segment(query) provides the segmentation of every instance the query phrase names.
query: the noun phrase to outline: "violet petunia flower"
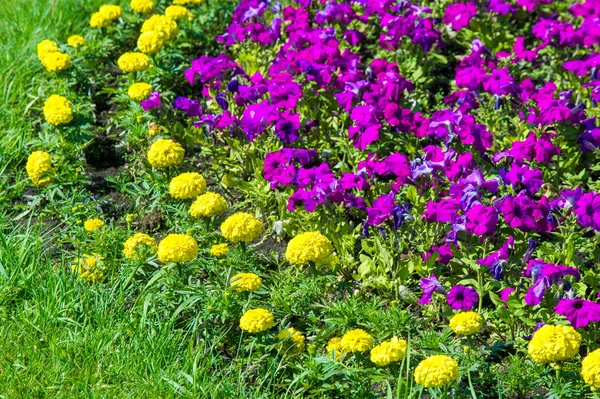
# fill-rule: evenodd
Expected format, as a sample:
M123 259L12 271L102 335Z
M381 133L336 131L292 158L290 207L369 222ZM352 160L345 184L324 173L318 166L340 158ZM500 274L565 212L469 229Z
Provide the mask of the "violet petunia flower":
M455 310L459 310L470 311L473 307L475 303L479 300L479 296L477 292L474 288L459 285L455 285L449 290L447 297L447 303Z
M490 254L484 258L478 260L477 263L484 266L489 267L491 273L496 280L503 280L503 273L504 269L508 267L508 260L510 255L510 251L514 246L514 240L512 236L510 236L507 241L503 244L501 248L494 252Z
M446 295L447 293L446 291L437 279L435 275L432 274L429 278L420 278L420 286L423 292L423 294L418 303L422 305L428 304L431 302L433 293L436 292Z
M529 289L524 299L526 304L530 306L538 305L542 300L546 292L552 285L556 285L563 281L565 276L572 276L579 281L580 275L577 268L547 263L540 259L531 259L524 273L524 277L530 277L534 283Z
M593 322L600 322L600 303L590 301L581 299L561 299L554 309L556 313L565 316L574 328L586 327L589 324Z

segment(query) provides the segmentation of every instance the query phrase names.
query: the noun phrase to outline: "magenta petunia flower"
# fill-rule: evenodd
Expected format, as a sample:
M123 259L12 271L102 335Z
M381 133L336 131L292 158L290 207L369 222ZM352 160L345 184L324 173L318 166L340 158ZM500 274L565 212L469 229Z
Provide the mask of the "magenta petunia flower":
M472 309L475 303L479 300L479 296L476 290L473 288L460 285L455 285L449 290L447 297L447 303L455 310L461 310L468 311Z
M561 299L555 307L554 309L556 313L565 316L574 328L586 327L589 324L593 322L600 322L600 303L590 301L581 299Z
M494 207L477 204L468 211L467 216L466 228L473 234L478 235L492 235L496 230L498 219L498 212Z
M449 4L446 9L443 19L444 24L451 26L456 31L460 30L469 25L470 21L477 13L477 6L473 1L468 3L459 3Z

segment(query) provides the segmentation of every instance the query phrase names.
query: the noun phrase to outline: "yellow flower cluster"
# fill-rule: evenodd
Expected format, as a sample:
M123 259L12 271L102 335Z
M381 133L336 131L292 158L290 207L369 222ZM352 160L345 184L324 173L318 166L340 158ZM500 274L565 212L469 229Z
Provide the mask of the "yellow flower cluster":
M190 215L196 218L205 217L209 217L221 214L226 210L227 205L225 200L220 194L211 192L207 192L199 196L192 204L189 210Z
M154 8L154 3L150 0L132 0L130 3L130 7L131 7L133 11L143 14L147 14L151 12Z
M137 258L137 252L140 247L148 247L152 253L156 252L157 246L155 239L144 233L136 233L125 241L124 246L123 253L126 258L134 259Z
M219 257L226 255L229 251L229 249L228 244L225 243L221 244L213 245L210 249L210 254L214 256Z
M104 28L110 25L114 20L118 19L122 15L122 11L121 7L114 5L102 5L97 13L92 14L90 21L90 27L95 28Z
M169 234L162 240L158 246L158 259L164 263L182 263L192 261L197 257L199 250L196 240L191 236L184 234Z
M444 355L434 355L425 359L419 363L415 370L414 376L417 383L422 385L426 388L435 387L440 387L448 384L458 378L459 372L458 363L453 359Z
M153 88L150 84L144 83L134 83L129 87L128 92L128 96L132 99L136 101L144 101L149 97L152 92Z
M164 37L165 40L170 40L176 37L179 31L177 24L173 19L167 16L163 15L156 14L151 17L144 22L141 29L141 33L150 32L156 32Z
M287 247L285 255L288 261L293 264L300 265L321 260L326 258L332 253L332 244L330 240L319 232L307 232L298 235L290 241Z
M343 335L341 339L341 348L343 352L364 352L370 350L373 346L373 340L372 336L365 331L361 329L356 329L348 332Z
M101 219L95 218L91 218L93 219L86 220L84 224L84 228L88 231L95 231L101 229L105 224Z
M343 352L341 340L343 340L339 337L334 337L329 340L326 349L329 354L331 358L335 360L341 356ZM334 358L334 354L335 352L335 356Z
M44 40L37 44L37 54L43 66L50 72L62 71L70 67L71 63L71 59L69 55L64 53L61 53L55 41L48 40Z
M74 48L77 48L81 46L85 43L85 39L82 36L78 35L71 35L67 40L68 45Z
M572 326L552 325L546 324L534 333L534 335L528 345L528 352L535 362L540 363L555 363L570 359L578 353L581 341L581 336Z
M46 121L51 124L57 126L62 124L66 124L72 121L73 117L72 110L70 104L66 98L62 96L58 95L51 95L46 101L44 105L43 111L44 115Z
M183 162L185 152L182 146L174 141L161 139L152 144L147 154L148 160L151 165L156 168L164 168L177 165Z
M50 183L53 179L49 176L43 177L46 175L53 172L54 170L51 163L51 156L49 153L42 151L36 151L31 153L27 160L26 169L29 177L36 186L43 187Z
M223 236L232 243L244 242L248 243L259 237L262 233L263 224L252 215L244 212L239 212L227 218L221 225L221 231Z
M471 311L467 312L462 312L457 314L452 317L449 324L451 329L457 334L467 336L479 332L483 326L483 319L478 313Z
M197 4L199 4L203 2L203 0L174 0L173 3L173 4L178 5Z
M171 18L176 21L178 21L187 17L187 18L192 20L193 16L188 10L188 9L182 6L177 5L173 5L168 7L165 9L165 14L166 16Z
M305 348L305 336L300 332L291 327L283 330L281 330L276 337L283 341L287 341L288 345L285 348L287 354L293 354L302 352Z
M142 72L148 69L150 65L150 60L146 54L135 52L127 52L120 56L117 62L118 66L124 73L137 72Z
M161 32L155 31L149 31L140 34L137 41L137 46L139 50L143 53L150 54L155 54L163 48L165 42L164 40L165 38Z
M399 361L405 356L408 342L395 336L390 339L390 340L382 342L371 350L370 359L373 363L379 366L385 366L391 363Z
M77 259L77 261L73 264L71 269L73 273L77 273L80 279L87 281L89 283L97 282L103 278L103 269L101 263L104 258L98 254L94 254L90 255L86 254L84 256Z
M230 285L233 288L238 291L245 292L252 292L256 291L261 288L262 284L262 279L257 275L253 273L241 273L232 277Z
M261 308L251 309L245 312L240 319L239 324L240 328L245 331L252 333L257 333L265 331L273 327L274 323L274 318L273 314L269 311L265 309Z
M170 195L174 198L179 199L189 199L198 196L204 192L206 188L206 182L202 175L196 172L187 172L179 175L172 179L169 186Z
M600 348L588 354L583 360L582 363L582 367L581 374L585 382L590 386L592 390L600 390Z

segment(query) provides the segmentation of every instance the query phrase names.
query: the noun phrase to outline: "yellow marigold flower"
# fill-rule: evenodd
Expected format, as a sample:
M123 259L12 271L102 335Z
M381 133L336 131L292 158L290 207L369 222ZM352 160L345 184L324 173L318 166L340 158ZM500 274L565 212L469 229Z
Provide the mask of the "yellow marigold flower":
M592 390L600 390L600 349L594 350L596 351L591 352L583 359L582 364L582 369L581 374L585 382L590 386Z
M223 236L232 243L243 242L249 243L259 237L262 233L263 224L252 215L244 212L240 212L228 217L221 225L221 231Z
M341 356L343 352L342 345L342 338L338 337L334 337L329 340L326 349L329 354L330 357L335 360L334 357L334 351L335 353L335 357L336 359L340 357Z
M197 4L201 4L203 0L174 0L173 3L173 4L178 5Z
M104 226L105 224L102 220L97 218L93 218L86 221L85 220L84 226L87 231L93 231L98 230Z
M155 239L144 233L137 233L126 240L124 244L124 248L123 253L126 258L137 258L137 252L140 247L148 247L152 253L156 252L157 246Z
M179 31L177 24L173 19L167 16L156 14L151 17L143 23L141 30L142 33L153 31L164 35L165 39L169 40L175 38Z
M99 12L107 18L113 20L118 19L122 14L122 10L120 6L114 5L104 5L100 7Z
M73 117L72 110L70 104L66 98L62 96L58 95L51 95L46 101L44 105L43 111L45 119L47 122L53 125L57 125L66 124L72 121Z
M103 269L101 263L104 258L98 254L94 254L90 255L86 254L84 256L77 259L77 261L73 264L71 269L73 273L77 273L80 279L87 281L89 283L97 282L103 278Z
M256 291L261 288L262 284L262 279L257 275L253 273L241 273L232 277L231 281L230 286L238 291L245 292L252 292Z
M45 67L47 71L52 72L61 71L69 68L71 64L71 59L69 55L64 53L56 52L47 53L40 58L41 63Z
M130 7L131 7L133 11L143 14L147 14L151 12L154 8L154 3L150 0L132 0L130 3Z
M226 210L227 206L225 199L221 195L217 193L210 192L206 192L198 197L192 204L189 211L190 215L196 218L205 217L210 217L216 215L222 214Z
M176 21L180 20L184 18L192 16L191 15L191 13L185 7L177 5L173 5L168 7L165 9L165 14L166 16L171 18Z
M152 92L153 88L150 84L144 83L134 83L129 87L128 92L128 96L132 99L136 101L141 101L145 100L149 97Z
M142 72L148 69L150 65L150 61L149 57L145 54L136 52L127 52L120 56L117 62L118 66L124 73L137 72Z
M221 244L213 245L210 250L210 254L214 256L220 257L225 255L229 252L229 248L227 243L223 243L225 244Z
M365 331L361 329L356 329L348 332L342 336L341 341L342 352L364 352L371 349L373 346L373 340L372 336Z
M245 312L240 319L239 324L240 328L245 331L252 333L257 333L265 331L273 327L274 323L274 318L273 314L269 311L261 308L251 309Z
M41 187L45 186L53 180L52 177L42 177L54 171L52 167L51 160L51 156L49 153L42 151L36 151L31 153L28 159L26 166L26 170L30 178L35 185Z
M310 262L316 262L326 258L332 253L332 245L330 240L319 232L308 232L297 235L288 244L285 255L287 260L292 264L301 265Z
M37 52L38 56L40 59L45 55L49 53L58 52L59 52L59 49L56 42L51 40L44 40L37 44Z
M151 165L156 168L164 168L177 165L183 162L185 152L183 148L180 144L170 140L161 139L152 144L147 154L148 160Z
M161 50L164 44L164 36L160 32L152 31L141 33L137 41L137 46L140 51L147 54L154 54Z
M288 340L288 345L285 349L287 354L293 354L302 352L305 348L305 336L300 332L296 330L292 327L290 327L279 332L277 336L281 341Z
M169 186L169 189L171 196L177 199L189 199L197 196L203 193L206 188L206 182L202 175L196 172L186 172L188 173L183 173L172 179Z
M458 378L459 372L458 363L453 359L444 355L435 355L427 358L419 363L414 373L415 381L419 384L423 385L425 388L445 386Z
M371 351L370 358L373 363L379 366L385 366L391 363L399 361L405 356L408 342L395 336L388 340L374 347Z
M153 122L149 122L148 127L148 135L152 137L159 133L162 129L162 128Z
M164 263L180 263L192 261L196 258L199 251L198 245L195 239L189 235L181 234L169 234L161 241L158 247L158 259Z
M552 325L546 324L534 333L534 335L528 345L528 352L535 362L540 363L555 363L570 359L578 353L581 341L581 336L572 326Z
M451 329L457 334L467 336L479 332L483 326L483 319L478 313L471 311L467 312L462 312L457 314L452 317L449 324Z
M110 25L113 21L113 19L108 18L108 17L100 12L95 12L97 13L93 13L90 19L90 27L93 28L97 29L104 28Z
M67 40L68 45L72 47L77 48L84 44L85 43L85 39L82 36L78 35L71 35Z

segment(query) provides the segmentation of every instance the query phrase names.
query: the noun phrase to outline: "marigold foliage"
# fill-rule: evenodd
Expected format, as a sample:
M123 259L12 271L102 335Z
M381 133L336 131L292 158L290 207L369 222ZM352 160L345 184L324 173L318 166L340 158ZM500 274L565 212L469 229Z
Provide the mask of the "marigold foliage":
M187 172L179 175L171 180L169 187L169 189L171 196L177 199L189 199L198 196L204 192L206 188L206 182L202 175L196 172Z
M148 69L150 65L150 61L149 57L145 54L136 52L127 52L120 56L117 62L118 66L124 73L137 72L142 72Z
M145 100L149 97L152 92L153 88L150 84L146 83L134 83L129 87L128 92L128 96L132 99L136 101L141 101Z
M75 48L77 48L81 46L85 43L85 39L82 36L78 35L71 35L67 40L67 44L72 47Z
M213 245L210 249L210 254L214 256L219 257L226 255L229 251L229 247L227 243L225 243L221 244Z
M192 204L189 211L190 215L196 218L205 217L209 217L221 214L226 211L227 207L226 201L220 194L211 192L206 192L198 197Z
M248 243L259 237L262 233L263 224L252 215L244 212L240 212L230 216L221 225L221 231L223 236L232 243L244 242Z
M370 359L373 363L379 366L385 366L391 363L399 361L405 356L408 342L395 336L390 339L390 340L382 342L371 350Z
M59 49L56 42L51 40L42 40L37 46L37 54L40 59L45 55L49 53L58 52L59 52Z
M232 277L230 285L233 288L238 291L245 292L252 292L256 291L262 287L262 279L257 275L253 273L240 273Z
M29 177L36 186L41 187L48 185L53 179L49 176L43 177L46 175L54 171L51 161L51 156L49 153L42 151L36 151L31 153L26 164L26 170Z
M149 163L156 168L164 168L177 165L183 162L185 152L183 148L180 144L170 140L161 139L152 144L147 154Z
M479 332L483 326L483 319L479 314L475 312L470 311L468 312L462 312L457 314L452 317L449 324L451 329L457 334L467 336Z
M94 231L98 230L104 226L105 224L101 219L95 218L91 218L93 219L86 220L84 224L84 228L88 231Z
M333 248L330 240L319 232L308 232L297 235L288 244L285 255L288 261L293 264L300 265L312 262L316 262L327 258L331 253Z
M592 390L600 390L600 349L598 349L592 352L591 352L583 359L582 363L582 367L581 374L585 382L590 386Z
M154 3L150 0L132 0L130 3L130 7L131 7L133 11L138 12L136 13L146 14L151 13L154 8Z
M176 21L178 21L187 17L188 18L192 17L192 14L185 7L177 5L173 5L168 7L165 9L165 14L166 16L171 18Z
M70 103L68 101L65 97L58 95L51 95L46 101L44 105L43 111L44 115L46 121L51 124L56 126L69 123L73 120L73 115Z
M245 312L240 319L239 324L241 329L250 333L257 333L265 331L273 327L274 323L274 318L273 314L269 311L265 309L261 308L251 309Z
M416 368L414 373L415 381L419 384L423 385L425 388L445 386L458 378L459 372L458 363L453 359L444 355L435 355L427 358L420 362Z
M163 35L165 39L169 40L175 38L179 31L177 24L173 19L167 16L166 15L154 15L144 22L141 29L141 33L150 32L155 32Z
M294 354L299 353L304 351L305 347L305 336L300 332L296 330L292 327L282 330L277 334L277 338L283 341L287 340L288 345L284 349L286 352L286 354Z
M140 247L148 247L151 252L156 252L157 248L156 240L147 234L143 233L137 233L126 240L124 244L123 254L127 258L133 259L137 258L138 253L137 252Z
M164 263L182 263L192 261L197 257L199 250L196 240L191 236L184 234L169 234L162 240L158 246L158 259Z
M164 44L164 36L160 32L156 31L149 31L140 34L137 41L137 46L140 51L147 54L154 54L161 50Z
M370 350L373 346L374 342L372 336L365 331L361 329L356 329L348 332L342 336L341 341L342 352L364 352Z
M575 356L579 351L581 340L581 336L572 326L552 325L546 324L534 333L532 338L528 345L528 352L535 362L540 363L555 363L567 360Z
M105 258L98 254L94 254L90 255L86 254L82 257L78 258L71 268L72 272L77 274L80 279L84 280L89 283L93 283L101 280L104 276L103 272L103 268L101 262Z

